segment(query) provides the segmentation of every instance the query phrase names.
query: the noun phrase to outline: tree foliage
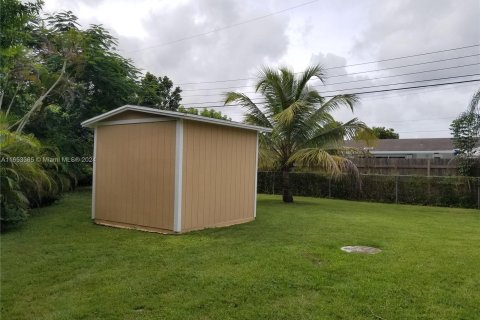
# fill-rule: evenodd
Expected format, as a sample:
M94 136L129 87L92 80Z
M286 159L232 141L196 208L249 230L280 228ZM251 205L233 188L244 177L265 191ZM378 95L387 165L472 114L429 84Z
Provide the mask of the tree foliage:
M478 164L480 156L480 113L478 107L480 99L480 88L473 96L471 101L466 111L461 113L452 123L450 127L453 137L453 142L456 149L459 174L466 176L470 176L473 175L473 170L476 164Z
M50 14L42 12L43 1L27 2L16 0L0 0L0 108L2 157L6 158L32 154L33 158L86 157L92 154L93 136L91 130L80 127L82 121L125 104L136 102L142 90L138 69L128 60L117 53L117 40L102 25L91 25L86 28L81 27L76 16L69 11ZM72 187L79 181L88 181L91 174L91 163L36 162L29 164L7 163L2 169L2 219L9 213L8 221L22 220L28 207L44 204L58 197L59 193ZM166 108L174 109L181 99L179 87L172 91L173 83L166 77L155 79L158 86L157 97ZM21 193L28 201L21 201ZM2 224L9 223L3 219Z
M140 82L140 85L137 94L137 102L139 105L172 111L176 111L180 107L181 95L181 91L180 87L173 88L173 82L167 77L157 77L151 73L147 72Z
M223 114L219 111L214 110L213 108L211 109L205 108L200 112L195 108L189 107L191 108L185 108L181 105L178 110L180 112L207 117L217 119L229 121L231 121L231 118L226 115Z
M58 151L54 148L48 148L32 135L27 135L10 131L3 128L0 132L0 189L1 230L5 229L26 219L27 215L27 209L32 206L36 206L55 200L60 193L71 188L72 177L68 169L61 163L42 162L42 158L54 159L58 158Z
M393 128L379 127L375 127L375 126L371 128L373 135L379 139L399 139L399 134L395 132Z
M264 104L256 104L249 97L242 93L232 92L227 93L225 104L235 102L243 106L247 110L245 121L250 124L271 128L271 133L261 135L260 144L260 167L278 170L283 173L283 200L288 203L293 201L289 184L289 173L295 167L305 167L317 169L332 175L336 175L349 170L356 171L355 165L344 156L353 151L342 146L344 139L356 137L358 131L368 129L364 123L355 118L343 123L336 122L331 113L339 108L346 107L352 110L358 101L357 96L348 94L334 96L330 99L323 98L319 92L309 86L308 82L314 78L324 81L325 77L324 69L318 65L307 68L302 74L298 75L288 68L273 69L264 67L259 76L260 80L256 83L256 92L262 95L264 99Z

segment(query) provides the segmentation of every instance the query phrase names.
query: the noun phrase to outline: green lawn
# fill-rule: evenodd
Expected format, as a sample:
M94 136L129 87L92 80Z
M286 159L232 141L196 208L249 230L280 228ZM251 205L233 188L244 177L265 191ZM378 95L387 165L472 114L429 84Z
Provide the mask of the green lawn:
M471 210L379 204L297 197L295 204L283 204L278 196L259 196L257 220L247 224L174 236L97 226L90 222L90 194L88 190L67 195L55 205L37 210L24 226L1 236L1 301L2 319L314 319L480 319L480 211ZM340 251L341 245L375 245L385 251L376 255L350 254Z

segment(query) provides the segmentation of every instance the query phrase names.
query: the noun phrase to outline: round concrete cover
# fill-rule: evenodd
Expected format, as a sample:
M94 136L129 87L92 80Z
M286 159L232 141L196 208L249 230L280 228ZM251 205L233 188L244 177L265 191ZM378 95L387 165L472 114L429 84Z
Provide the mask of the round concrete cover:
M376 254L380 252L381 252L381 250L377 248L373 247L363 246L345 246L340 249L342 250L349 253L355 253L372 254Z

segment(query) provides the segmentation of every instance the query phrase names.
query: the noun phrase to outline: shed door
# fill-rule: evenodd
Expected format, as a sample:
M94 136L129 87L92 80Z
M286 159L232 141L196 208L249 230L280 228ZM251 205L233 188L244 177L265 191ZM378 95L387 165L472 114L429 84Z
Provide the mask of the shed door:
M95 204L95 219L128 224L172 230L173 224L174 200L175 146L175 121L120 125L100 126L97 129Z

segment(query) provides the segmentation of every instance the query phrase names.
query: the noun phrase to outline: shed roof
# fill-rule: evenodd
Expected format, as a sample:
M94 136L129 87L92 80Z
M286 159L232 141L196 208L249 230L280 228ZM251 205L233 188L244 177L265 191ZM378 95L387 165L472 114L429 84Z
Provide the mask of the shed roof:
M360 141L352 141L354 140L345 141L345 145L349 147L362 148L367 148L372 151L380 152L387 152L391 151L395 152L404 151L416 152L429 151L453 151L455 149L451 138L419 138L415 139L378 139L373 147L368 147L364 142Z
M170 117L176 119L183 119L214 124L232 127L235 127L248 130L252 130L262 132L271 132L272 128L261 127L237 122L218 119L184 113L151 108L133 105L126 105L89 119L80 124L84 127L94 127L102 121L119 114L128 111L133 111L152 115L156 115L166 117Z

